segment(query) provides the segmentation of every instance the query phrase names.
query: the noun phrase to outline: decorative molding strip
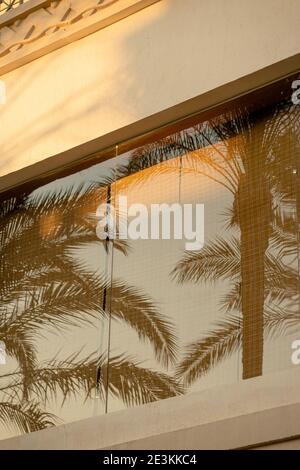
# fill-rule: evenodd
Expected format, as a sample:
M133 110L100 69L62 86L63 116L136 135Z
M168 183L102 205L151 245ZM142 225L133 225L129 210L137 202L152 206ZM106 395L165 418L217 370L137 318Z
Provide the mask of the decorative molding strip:
M7 26L14 23L18 19L25 18L29 14L39 9L50 5L53 0L24 0L24 3L18 3L14 8L7 10L2 10L0 17L0 31L3 26Z
M160 0L50 0L46 1L32 0L10 12L10 17L0 22L0 75L8 72L63 46L108 26Z
M0 15L5 14L9 11L13 10L13 9L17 8L22 4L27 2L31 0L0 0Z
M48 33L54 33L58 30L66 27L76 23L86 16L90 16L118 2L120 0L111 0L107 2L102 0L101 4L95 5L95 1L93 6L84 9L74 16L68 20L58 22L54 22L37 33L39 34L34 34L35 29L32 24L32 26L27 34L24 39L11 43L8 47L0 52L0 58L4 57L12 51L19 48L36 41L44 36ZM70 6L65 12L62 18L66 17L72 12L72 8ZM52 14L49 9L45 10Z

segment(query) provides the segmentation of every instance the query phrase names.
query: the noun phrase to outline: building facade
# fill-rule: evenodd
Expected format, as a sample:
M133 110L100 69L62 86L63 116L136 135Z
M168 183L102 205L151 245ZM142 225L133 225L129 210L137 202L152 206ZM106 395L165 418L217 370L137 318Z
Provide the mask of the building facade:
M1 253L0 284L0 448L181 449L299 448L300 286L299 282L300 172L300 4L298 0L239 1L235 0L85 0L53 1L29 0L3 5L0 16L0 117L1 121L0 212Z

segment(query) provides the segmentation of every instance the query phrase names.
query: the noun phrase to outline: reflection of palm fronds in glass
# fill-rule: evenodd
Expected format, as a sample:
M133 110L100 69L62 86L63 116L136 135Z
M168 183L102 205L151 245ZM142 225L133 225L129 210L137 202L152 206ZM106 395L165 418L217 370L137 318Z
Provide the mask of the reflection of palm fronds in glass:
M232 289L221 299L221 306L226 313L226 319L218 323L215 328L200 339L188 345L184 357L177 370L178 375L184 380L185 385L190 385L224 359L240 349L242 345L242 328L241 317L234 313L242 310L241 294L240 251L240 242L236 237L231 240L218 239L206 245L201 252L186 253L182 259L173 270L172 274L174 278L180 282L189 281L197 283L202 282L215 282L226 279L232 283ZM293 308L299 299L299 272L283 263L285 251L281 253L282 259L268 251L265 256L264 315L264 327L265 337L284 334L300 326L300 315ZM277 241L277 235L275 231L269 242ZM297 248L294 237L293 250Z
M128 165L120 171L120 177L136 173L135 184L141 171L140 183L163 173L203 175L213 182L227 189L233 196L233 204L229 211L227 228L239 229L241 239L228 242L219 238L215 243L208 243L201 253L186 254L173 273L180 282L193 281L212 281L226 278L233 282L233 288L224 301L229 310L235 309L241 311L242 334L238 334L243 353L243 378L248 378L262 374L264 315L270 301L276 302L276 312L282 313L282 299L295 303L298 296L298 272L284 266L283 254L293 256L298 249L296 238L296 199L300 202L293 177L293 168L298 167L295 160L294 147L299 129L299 108L284 102L273 107L250 112L247 107L233 110L185 131L180 132L155 143L142 147L133 153ZM209 364L213 365L228 353L237 349L237 340L229 341L233 326L229 321L228 326L228 341L218 354L216 349ZM201 373L201 347L206 343L200 340L198 344L199 350L197 355L195 343L188 347L184 363L187 369L188 354L191 354L191 369L198 366ZM218 331L222 342L226 331L226 322L206 339L210 345L213 337L218 345ZM194 371L186 380L190 383L199 374ZM184 372L185 367L181 365L178 370ZM276 250L276 256L271 254L272 250ZM144 168L152 168L145 173ZM284 293L283 285L288 289ZM281 262L275 259L280 256ZM234 319L234 326L238 320Z
M96 387L99 395L104 401L106 391L107 359L104 355L97 359L95 355L79 359L78 354L75 354L65 360L54 360L40 367L36 367L32 373L30 386L32 396L45 406L51 400L57 400L62 397L63 402L72 396L76 397L83 392L86 399L91 398ZM115 397L122 399L125 404L129 406L146 403L176 395L182 393L182 389L175 380L165 374L141 367L136 360L122 356L110 357L109 364L109 375L110 379L108 383L109 392ZM23 374L18 371L7 376L3 375L1 379L10 378L10 383L6 386L0 387L0 392L6 392L11 399L21 401L22 397L24 381ZM100 382L96 384L96 377L95 370L100 366L102 371Z
M56 424L57 420L54 416L49 413L44 412L40 410L38 405L33 403L29 404L25 404L21 403L17 404L9 402L0 402L0 422L9 429L10 425L14 426L22 432L24 433L37 431Z
M76 250L92 243L104 245L95 235L95 222L89 216L105 197L105 187L83 186L52 192L48 190L28 196L22 195L4 200L1 204L0 237L1 270L0 283L0 339L5 343L7 356L15 359L19 365L17 371L0 376L0 390L2 397L0 404L0 421L12 424L22 432L41 429L54 423L52 415L45 413L39 406L45 406L50 398L56 400L59 392L65 400L82 391L89 397L96 386L96 371L99 366L99 358L80 358L77 353L65 360L54 359L45 367L40 364L35 341L48 331L55 331L83 325L94 325L96 320L109 314L103 307L103 292L110 286L108 280L100 274L90 272L88 267L79 262L75 255ZM152 347L158 361L165 366L175 361L176 341L171 323L161 315L148 297L142 292L119 281L113 284L111 291L111 316L126 323L136 332L140 340L148 342ZM125 404L138 404L183 393L174 379L165 374L143 368L134 360L121 356L109 358L109 393L123 400ZM126 255L127 243L117 242L115 248ZM105 372L106 358L101 357L101 368ZM101 382L101 395L104 400L105 384Z

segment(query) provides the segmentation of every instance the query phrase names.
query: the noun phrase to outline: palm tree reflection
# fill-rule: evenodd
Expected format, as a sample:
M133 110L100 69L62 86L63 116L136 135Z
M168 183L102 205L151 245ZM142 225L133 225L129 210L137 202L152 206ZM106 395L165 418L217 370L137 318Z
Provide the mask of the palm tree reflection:
M246 107L236 109L184 131L139 149L133 154L123 174L128 174L152 167L148 177L152 178L159 174L171 172L205 176L214 184L220 185L232 194L232 206L227 213L227 231L239 232L238 236L229 238L224 231L224 239L219 237L215 242L209 241L201 252L186 253L171 273L178 282L213 282L220 279L232 282L232 289L225 298L221 306L232 315L221 322L205 337L187 346L185 356L178 368L178 376L183 377L186 383L190 384L222 359L242 347L243 378L247 379L262 374L264 330L274 332L275 326L282 333L281 325L294 326L299 320L298 306L299 292L297 259L298 255L297 226L299 207L297 196L300 187L295 178L297 136L299 132L299 108L285 103L253 112ZM147 177L145 172L139 183Z
M1 260L0 293L0 340L4 342L8 358L14 358L17 364L17 370L0 375L0 390L2 397L0 404L0 421L23 432L37 430L57 423L56 417L46 411L48 404L64 402L72 396L77 398L84 394L86 399L94 396L98 371L101 367L102 374L98 379L98 392L103 401L106 397L106 388L111 395L119 398L127 405L140 404L182 393L182 389L175 379L165 373L143 368L135 358L128 357L124 354L111 355L109 362L109 381L104 380L108 374L106 352L99 357L98 345L94 344L94 352L85 358L74 344L74 351L68 358L62 358L60 353L46 362L40 362L37 342L51 330L68 332L71 328L88 325L92 328L99 328L99 317L116 319L130 326L137 334L140 340L150 344L159 363L166 367L176 359L176 339L173 332L173 325L161 314L148 296L140 290L116 280L112 286L107 278L98 272L94 273L76 255L79 249L95 244L104 244L95 235L95 221L88 216L106 196L106 186L92 185L88 187L79 185L68 189L40 191L32 195L13 196L2 201L0 219ZM108 286L111 290L111 311L103 307L103 298ZM115 248L122 253L127 254L126 242L116 241Z

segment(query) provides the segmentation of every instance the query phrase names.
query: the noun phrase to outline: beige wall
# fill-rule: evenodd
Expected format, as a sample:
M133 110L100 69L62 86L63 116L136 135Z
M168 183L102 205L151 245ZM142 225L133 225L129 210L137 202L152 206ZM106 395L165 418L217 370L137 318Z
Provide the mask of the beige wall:
M38 59L3 76L7 89L7 104L0 108L1 147L0 176L4 175L103 135L227 83L300 52L300 0L212 0L163 0L111 26Z

